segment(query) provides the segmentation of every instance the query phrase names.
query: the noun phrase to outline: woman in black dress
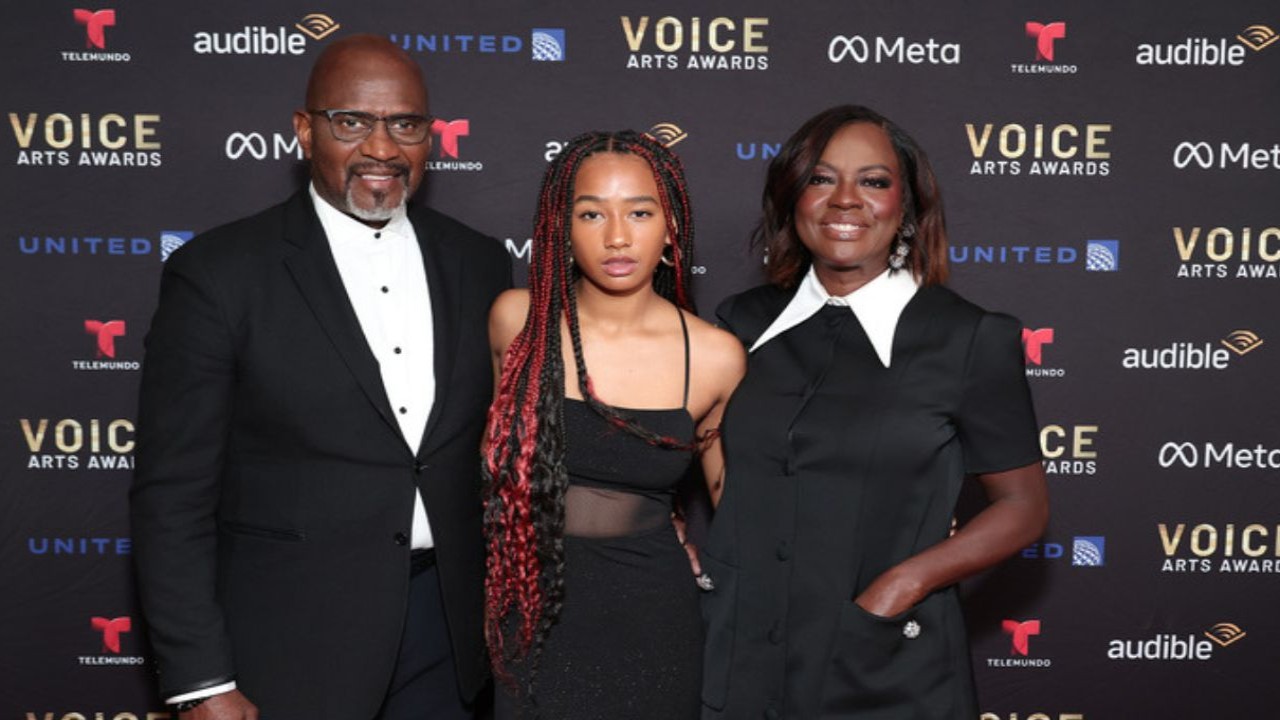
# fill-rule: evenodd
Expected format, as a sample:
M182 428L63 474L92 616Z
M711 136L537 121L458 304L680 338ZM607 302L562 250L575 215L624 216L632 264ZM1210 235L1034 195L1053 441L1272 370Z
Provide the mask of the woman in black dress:
M704 597L708 639L703 692L704 718L850 718L862 720L968 720L977 716L967 641L955 587L958 581L1001 560L1040 536L1047 520L1047 500L1036 425L1022 360L1021 326L1013 317L984 311L942 286L947 274L944 220L935 178L922 149L896 125L868 108L843 105L809 119L787 142L768 170L761 229L770 284L727 299L717 314L749 351L748 371L723 417L726 484L700 562L715 586ZM964 477L977 476L990 501L981 513L952 533L953 510Z
M686 285L692 253L693 221L679 159L648 136L623 132L586 134L569 143L547 169L535 222L529 290L512 290L497 298L489 319L497 386L483 453L486 486L485 524L488 546L487 635L498 678L497 718L589 718L678 720L699 715L702 633L697 587L672 523L674 491L698 451L707 477L718 479L723 465L714 429L746 362L738 341L692 314Z

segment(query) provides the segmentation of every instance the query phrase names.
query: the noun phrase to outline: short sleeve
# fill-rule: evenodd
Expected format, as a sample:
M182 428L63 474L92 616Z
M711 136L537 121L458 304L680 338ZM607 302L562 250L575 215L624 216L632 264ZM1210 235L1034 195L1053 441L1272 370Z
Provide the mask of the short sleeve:
M1021 324L1009 315L987 313L978 321L966 361L964 389L957 423L967 474L997 472L1022 467L1041 460L1037 421L1025 372L1021 336Z

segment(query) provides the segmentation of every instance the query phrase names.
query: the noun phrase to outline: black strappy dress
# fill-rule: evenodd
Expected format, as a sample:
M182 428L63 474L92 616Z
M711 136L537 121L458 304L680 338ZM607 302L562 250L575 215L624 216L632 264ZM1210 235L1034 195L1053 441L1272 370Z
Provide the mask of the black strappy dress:
M564 604L557 623L551 629L541 657L533 700L499 685L497 718L648 720L677 720L699 717L703 638L699 593L686 554L670 521L676 487L693 462L691 451L657 447L612 425L582 401L566 398L564 412L569 489L566 494ZM650 431L685 442L693 441L695 423L685 408L622 411ZM685 406L688 398L689 360L688 332L681 312L685 341Z

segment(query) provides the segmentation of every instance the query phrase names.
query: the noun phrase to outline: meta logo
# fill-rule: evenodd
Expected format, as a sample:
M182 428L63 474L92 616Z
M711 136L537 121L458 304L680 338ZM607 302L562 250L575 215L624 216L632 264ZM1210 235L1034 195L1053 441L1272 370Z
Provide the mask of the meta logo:
M83 468L95 470L133 469L134 429L133 421L121 418L106 420L96 418L85 420L66 418L54 420L49 418L20 418L19 424L28 449L31 454L26 466L30 470L77 470Z
M1202 468L1206 469L1217 468L1233 470L1239 469L1262 470L1280 470L1280 448L1270 448L1258 443L1251 447L1241 444L1238 448L1235 442L1217 443L1208 442L1198 443L1184 442L1166 442L1160 448L1157 454L1158 465L1163 468L1169 468L1175 465L1190 469Z
M462 33L394 33L389 35L389 40L406 51L427 54L475 54L517 57L528 47L531 60L537 62L564 62L566 55L566 34L564 28L532 28L527 41L522 36L513 34Z
M1077 65L1055 64L1055 42L1067 37L1067 25L1063 22L1042 23L1028 20L1025 24L1025 35L1034 42L1036 64L1011 63L1011 72L1015 74L1074 74L1078 72Z
M470 135L470 121L466 119L447 120L438 118L432 122L431 130L433 137L433 152L437 154L437 159L428 161L427 169L437 171L466 171L477 172L483 170L483 162L461 160L459 140Z
M1280 277L1280 227L1272 226L1259 228L1218 226L1209 228L1198 226L1182 227L1172 227L1173 242L1180 262L1176 275L1180 278L1198 278L1275 279Z
M1158 523L1157 530L1164 557L1161 568L1164 573L1280 574L1280 525L1256 523L1245 524L1241 527L1236 523L1221 524L1209 522L1195 523L1180 522L1171 524Z
M1037 619L1021 621L1010 619L1004 619L1000 627L1003 633L1010 636L1010 657L1002 658L987 658L987 667L1018 668L1045 668L1051 666L1051 660L1047 658L1031 658L1031 638L1041 634L1041 621Z
M80 665L95 666L139 665L145 664L145 657L123 655L122 636L133 631L132 619L128 616L111 618L95 616L90 619L90 627L101 635L101 655L93 656L82 656L78 658Z
M1172 156L1172 161L1175 168L1180 169L1224 170L1231 169L1267 171L1280 169L1280 143L1273 143L1271 147L1255 146L1248 142L1234 144L1223 141L1215 143L1204 141L1182 141L1175 146Z
M160 114L72 113L55 112L46 114L9 112L8 116L10 127L19 149L15 165L22 166L67 166L71 165L99 167L158 167L161 163L160 143L157 136L161 119Z
M1019 175L1024 174L1042 176L1109 176L1111 153L1108 146L1113 127L1110 123L1060 123L1054 124L988 123L965 123L965 131L973 161L970 167L970 175Z
M770 18L762 17L733 18L724 16L711 18L665 16L660 18L620 16L621 29L629 52L626 63L628 69L735 71L768 69L769 59L766 34Z
M1047 475L1058 475L1091 476L1096 474L1098 453L1094 446L1099 429L1099 425L1083 424L1068 426L1056 424L1048 424L1042 428L1039 435L1044 467Z
M302 148L293 132L251 132L234 131L228 135L224 143L224 153L228 160L238 160L242 159L260 161L268 160L277 161L283 160L290 161L302 160L304 156Z
M1072 541L1070 559L1070 565L1077 567L1105 567L1105 549L1106 541L1104 536L1075 536ZM1020 552L1020 557L1027 560L1058 560L1068 558L1066 549L1061 543L1049 542L1031 544Z
M1149 639L1114 639L1108 643L1107 658L1111 660L1155 661L1206 661L1212 659L1215 645L1224 648L1245 637L1246 633L1235 623L1217 623L1199 637L1192 633L1185 635L1170 633L1160 633Z
M901 36L895 38L836 35L828 44L828 58L831 63L841 63L847 60L857 64L871 64L892 63L899 64L958 65L961 61L961 45L955 42L939 42L931 37L922 42L910 42Z
M293 32L287 27L247 26L235 31L199 31L193 34L193 52L203 55L302 55L306 52L308 38L318 41L327 37L340 28L340 24L327 15L312 13L303 17L294 27L298 32Z

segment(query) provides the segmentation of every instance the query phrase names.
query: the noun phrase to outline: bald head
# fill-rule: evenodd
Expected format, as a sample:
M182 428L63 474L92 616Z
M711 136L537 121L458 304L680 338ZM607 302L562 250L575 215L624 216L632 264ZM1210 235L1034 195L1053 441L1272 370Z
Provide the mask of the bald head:
M369 225L379 227L400 212L421 183L431 146L430 136L415 142L395 138L389 129L392 122L429 123L427 94L421 69L408 55L381 36L353 35L331 43L317 58L308 82L305 107L294 112L294 127L305 156L311 161L311 179L318 194L333 207ZM333 112L347 118L362 117L369 132L365 135L335 132Z
M344 37L327 45L317 58L310 73L306 91L306 103L308 108L327 107L327 101L343 83L365 79L402 78L421 91L422 113L426 113L426 87L421 69L410 56L383 36L368 34L359 34ZM415 102L417 98L403 98L407 102Z

